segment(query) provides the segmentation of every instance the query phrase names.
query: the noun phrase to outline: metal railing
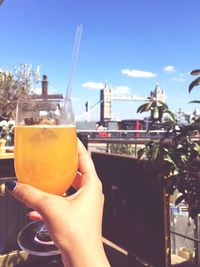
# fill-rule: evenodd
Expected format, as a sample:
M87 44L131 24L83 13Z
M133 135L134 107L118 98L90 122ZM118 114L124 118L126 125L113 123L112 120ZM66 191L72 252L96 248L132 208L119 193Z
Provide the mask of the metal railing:
M135 142L140 143L145 143L153 139L158 139L158 140L164 137L166 133L165 131L161 130L148 131L144 130L77 130L78 134L88 139L88 142L110 143L117 142L121 143L122 141L125 143L131 143ZM171 135L172 137L172 133L168 135L170 136Z

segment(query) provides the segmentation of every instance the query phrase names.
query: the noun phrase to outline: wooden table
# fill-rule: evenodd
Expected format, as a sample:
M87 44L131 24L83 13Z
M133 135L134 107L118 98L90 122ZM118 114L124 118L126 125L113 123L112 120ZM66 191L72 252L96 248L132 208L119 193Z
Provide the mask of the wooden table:
M14 152L8 152L4 153L0 153L0 159L10 159L14 158Z

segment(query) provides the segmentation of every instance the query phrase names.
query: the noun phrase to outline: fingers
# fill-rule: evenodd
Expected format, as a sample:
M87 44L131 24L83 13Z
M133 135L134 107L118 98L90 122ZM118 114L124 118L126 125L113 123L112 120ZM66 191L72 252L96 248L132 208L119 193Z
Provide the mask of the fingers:
M78 140L78 150L79 164L79 168L80 172L84 175L85 174L91 174L96 175L96 173L94 165L92 160L84 146L81 142L82 141Z
M10 181L6 184L12 195L19 200L23 202L29 207L30 207L39 212L42 211L43 208L45 204L49 204L47 202L51 201L53 197L57 197L53 195L42 191L29 185L20 183L17 183L13 181ZM78 140L78 147L79 167L80 173L77 173L76 177L73 184L74 188L78 190L83 187L87 184L95 183L97 185L93 185L93 188L98 187L97 184L101 185L100 181L96 173L96 171L92 160L84 146L81 142L82 141Z
M13 196L17 199L26 204L27 206L36 210L39 211L42 206L46 204L46 201L48 201L50 195L52 196L54 196L50 194L42 191L29 185L20 183L17 183L13 181L10 181L5 183L7 187L10 191Z
M41 221L43 220L42 216L36 211L32 211L28 213L28 217L30 220L34 220Z
M88 183L92 183L91 182L96 184L95 187L100 188L101 191L102 189L102 185L97 175L94 164L88 152L83 145L79 139L78 142L78 151L79 165L79 169L80 173L77 173L76 177L74 181L73 185L77 190Z
M79 172L77 172L76 176L73 182L72 187L77 190L84 186L85 182L85 179L84 179L82 174Z

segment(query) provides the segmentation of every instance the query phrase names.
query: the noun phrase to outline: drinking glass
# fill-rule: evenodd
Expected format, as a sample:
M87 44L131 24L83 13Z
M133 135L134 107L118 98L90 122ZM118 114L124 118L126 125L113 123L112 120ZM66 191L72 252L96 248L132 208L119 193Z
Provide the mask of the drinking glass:
M14 140L14 162L16 175L19 182L31 185L43 191L58 195L64 196L69 188L72 184L76 174L78 162L77 149L77 140L75 124L71 101L68 99L33 99L23 100L18 101L16 113L16 122ZM31 254L44 256L60 254L58 250L51 239L45 226L42 221L33 221L24 227L20 232L18 236L18 243L21 248Z

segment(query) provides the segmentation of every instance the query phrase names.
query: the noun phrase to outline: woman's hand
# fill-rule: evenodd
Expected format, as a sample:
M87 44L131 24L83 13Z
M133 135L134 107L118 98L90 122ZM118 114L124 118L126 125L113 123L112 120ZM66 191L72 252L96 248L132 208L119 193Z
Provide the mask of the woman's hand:
M33 212L30 216L40 219L41 216L55 244L61 252L63 263L67 266L77 267L110 266L105 255L102 242L102 218L104 198L102 192L102 185L96 173L94 165L87 151L79 140L78 143L79 170L72 186L78 191L75 194L65 197L50 194L39 190L26 184L16 183L12 181L5 183L14 197L23 202L29 207L35 210L37 213Z

